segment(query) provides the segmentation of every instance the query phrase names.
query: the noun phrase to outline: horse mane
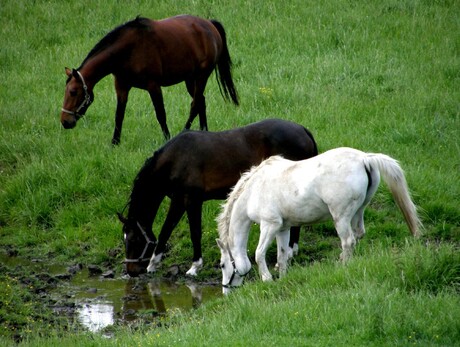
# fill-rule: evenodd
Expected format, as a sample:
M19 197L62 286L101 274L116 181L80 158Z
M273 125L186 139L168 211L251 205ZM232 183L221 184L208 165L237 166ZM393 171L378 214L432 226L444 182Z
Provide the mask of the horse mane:
M158 159L159 152L157 150L153 156L148 158L136 176L133 183L133 187L127 204L125 208L128 208L128 219L137 219L134 215L138 216L139 211L146 210L146 207L151 205L151 201L152 199L151 194L146 193L154 190L156 182L155 183L156 179L152 179L152 173Z
M117 27L110 32L101 39L93 48L88 54L80 66L77 70L81 69L86 62L92 57L104 50L118 40L121 35L125 30L132 29L145 29L149 28L149 24L150 20L148 18L140 17L139 14L136 18L121 25Z
M231 216L233 209L235 203L244 191L248 183L255 173L259 171L263 167L265 167L284 158L280 155L275 155L263 161L260 165L256 166L252 166L249 170L243 173L241 177L237 183L232 189L228 196L226 201L222 205L222 211L216 219L218 226L218 231L220 240L225 244L229 244L230 238L229 228Z

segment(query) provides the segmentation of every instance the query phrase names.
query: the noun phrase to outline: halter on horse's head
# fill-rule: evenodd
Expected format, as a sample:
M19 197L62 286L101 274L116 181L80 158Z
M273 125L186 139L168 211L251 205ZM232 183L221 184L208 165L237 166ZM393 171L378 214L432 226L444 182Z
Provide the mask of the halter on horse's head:
M126 270L129 275L134 277L139 275L141 273L145 272L146 266L152 255L156 244L156 240L151 238L139 222L133 222L127 219L120 214L118 216L123 225L123 229L126 257L123 262L126 264Z
M76 121L84 115L87 109L91 104L94 98L93 93L88 90L88 87L81 73L75 69L66 69L66 72L69 78L68 78L64 101L64 105L61 110L61 122L64 128L66 129L75 127ZM76 81L79 81L78 85L81 83L83 92L81 92L77 86ZM72 81L72 77L75 79Z
M217 239L216 241L218 245L221 250L221 261L220 266L223 274L222 285L224 294L228 293L230 289L235 288L241 285L245 276L248 274L251 268L249 266L249 270L241 274L236 265L236 263L228 244L224 245L221 240Z

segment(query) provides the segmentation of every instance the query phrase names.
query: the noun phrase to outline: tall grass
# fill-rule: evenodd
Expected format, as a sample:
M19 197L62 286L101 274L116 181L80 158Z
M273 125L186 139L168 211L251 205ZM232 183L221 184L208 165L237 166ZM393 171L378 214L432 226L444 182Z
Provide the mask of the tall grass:
M242 102L238 108L222 101L215 78L210 78L206 92L209 129L213 131L228 129L270 117L289 119L303 124L313 132L321 151L340 146L349 146L371 152L382 152L400 160L425 227L423 242L457 246L460 238L459 161L458 131L460 127L460 38L459 5L458 1L388 0L376 2L336 0L332 1L201 1L104 1L96 5L88 1L16 1L1 2L0 67L0 245L16 249L21 255L70 262L117 264L123 257L120 226L115 214L125 206L135 176L145 159L164 143L147 92L131 90L120 147L111 147L110 141L114 126L115 98L112 77L105 78L95 88L95 101L74 130L63 130L59 122L65 82L64 66L77 67L95 44L113 28L139 14L158 19L186 12L220 20L226 29L230 53L234 62L234 78ZM342 298L334 275L338 270L343 276L354 267L339 270L327 262L338 257L339 246L331 223L303 231L301 238L301 252L296 261L303 266L318 259L322 261L304 271L300 268L293 270L291 279L319 269L325 288L317 288L317 306L304 306L320 317L304 330L326 345L331 330L326 323L330 321L338 341L357 332L356 344L370 336L371 323L362 318L363 327L353 320L362 304L368 318L383 305L380 318L373 318L376 329L383 329L384 340L409 344L410 324L427 334L421 341L437 343L429 329L444 310L451 315L445 303L458 304L456 297L442 290L456 285L437 275L429 276L436 268L426 266L422 277L404 277L408 288L392 282L380 286L375 282L381 272L366 272L374 283L362 282L363 288L345 288ZM374 246L382 253L403 250L408 231L386 188L381 187L365 214L367 234L357 249L356 264L367 261ZM219 202L205 203L203 218L204 277L218 276L215 217L219 209ZM179 133L185 123L191 101L183 84L163 89L169 128L173 135ZM186 269L193 254L185 218L172 234L170 253L164 261L178 263ZM235 300L244 300L244 295L258 297L261 290L268 293L288 285L284 280L274 284L249 286L221 305L232 315L244 315L230 309ZM271 316L277 312L280 323L294 319L293 330L308 320L295 320L294 302L284 302L280 296L279 304L262 313ZM446 343L458 337L453 331L459 326L448 317ZM249 329L238 338L237 330L228 329L228 340L250 337L250 322L243 320ZM286 290L302 293L314 291L309 282ZM159 214L154 229L157 234L167 207L166 201ZM250 255L254 250L258 233L254 228L249 245ZM376 260L375 270L388 265L386 255ZM408 320L408 325L397 325L398 318L387 320L391 316ZM264 321L255 319L261 337ZM422 257L437 256L432 247ZM215 313L216 324L227 325ZM268 260L275 261L273 249ZM417 258L402 258L409 263ZM191 327L183 333L193 334ZM175 342L171 336L164 341Z

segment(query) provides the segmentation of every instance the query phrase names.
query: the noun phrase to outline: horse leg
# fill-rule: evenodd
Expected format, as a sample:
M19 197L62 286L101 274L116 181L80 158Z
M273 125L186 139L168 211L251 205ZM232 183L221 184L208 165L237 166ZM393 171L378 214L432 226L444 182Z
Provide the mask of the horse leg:
M187 90L193 100L192 100L189 117L185 125L185 129L190 129L192 123L198 114L199 115L200 125L200 129L206 131L208 130L206 114L206 106L204 92L209 75L205 79L187 80L186 83Z
M258 265L260 275L263 281L268 281L272 280L272 276L268 269L265 258L268 248L274 239L276 234L279 228L268 222L262 221L260 225L260 233L259 242L256 250L255 259ZM282 266L282 264L279 265Z
M117 78L115 78L115 86L117 98L117 104L115 118L115 127L112 140L112 145L118 145L120 142L122 128L128 96L131 87L123 83Z
M365 234L365 229L363 216L364 212L364 207L361 207L356 213L353 217L351 222L351 226L354 233L355 238L358 240L362 238Z
M196 276L203 265L201 244L202 232L202 200L197 199L193 199L186 203L187 207L186 209L189 222L190 229L190 233L194 251L193 254L193 262L191 267L186 273L185 275Z
M167 126L166 119L166 110L165 112L163 97L161 89L159 86L155 85L155 86L149 88L148 91L153 105L155 110L156 116L162 130L165 140L170 140L170 134Z
M291 227L290 231L289 246L289 258L291 258L296 255L298 254L298 250L299 246L298 246L300 235L300 227Z
M341 241L342 252L340 256L341 262L345 263L351 258L356 241L351 225L349 218L341 218L339 219L334 219L336 229Z
M202 288L201 286L196 284L197 283L189 283L185 285L189 288L192 298L192 306L193 308L197 308L201 305L202 301L203 293Z
M280 277L284 276L287 271L287 266L289 255L290 229L280 231L276 234L277 246L277 261L279 272Z
M167 243L171 235L172 231L176 226L185 212L185 208L181 200L173 197L171 201L170 207L165 221L163 225L158 238L158 242L156 246L147 269L148 272L155 272L157 267L160 262Z

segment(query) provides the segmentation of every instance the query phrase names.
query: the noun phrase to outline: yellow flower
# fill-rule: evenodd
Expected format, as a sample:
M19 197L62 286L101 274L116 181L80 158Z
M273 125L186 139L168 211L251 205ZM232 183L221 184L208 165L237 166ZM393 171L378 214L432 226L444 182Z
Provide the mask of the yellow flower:
M268 87L260 87L259 90L262 94L269 96L271 96L273 93L273 89L272 89Z

